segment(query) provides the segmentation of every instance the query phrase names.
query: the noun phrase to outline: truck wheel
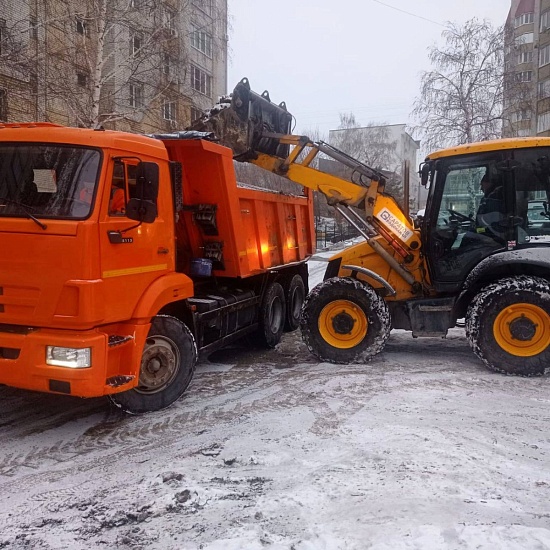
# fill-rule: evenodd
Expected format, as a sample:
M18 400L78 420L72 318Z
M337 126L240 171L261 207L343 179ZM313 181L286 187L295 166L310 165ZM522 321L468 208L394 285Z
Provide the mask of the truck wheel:
M268 348L274 348L280 341L283 331L285 320L285 300L283 288L279 283L273 282L267 288L261 306L259 314L259 338L262 345Z
M361 363L367 361L382 350L389 336L391 325L390 315L386 304L382 298L376 294L373 288L355 279L336 277L325 281L312 290L305 301L301 323L302 337L309 350L321 360L336 363Z
M296 273L288 282L288 285L285 284L286 317L284 330L288 332L296 330L299 326L302 307L305 299L305 286L302 277Z
M502 279L484 288L473 300L468 309L466 323L466 334L473 351L484 363L491 370L511 375L528 376L538 376L544 374L546 368L550 368L550 283L542 278L527 276L520 276Z
M110 395L112 402L126 412L136 414L160 410L169 406L181 396L187 388L192 378L197 360L197 350L194 338L189 329L175 317L160 315L154 319L147 337L142 356L139 381L136 387L128 391Z

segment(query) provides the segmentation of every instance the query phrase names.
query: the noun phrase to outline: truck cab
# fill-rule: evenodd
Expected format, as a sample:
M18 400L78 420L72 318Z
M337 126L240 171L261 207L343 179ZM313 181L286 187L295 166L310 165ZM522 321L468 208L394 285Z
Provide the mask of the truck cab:
M276 346L284 330L296 330L307 287L306 258L313 252L312 196L290 196L236 185L231 149L191 136L144 136L112 131L70 128L44 123L0 125L0 317L0 383L16 387L86 397L109 395L115 404L129 412L138 413L165 408L181 396L190 383L199 352L205 355L253 332L266 347Z

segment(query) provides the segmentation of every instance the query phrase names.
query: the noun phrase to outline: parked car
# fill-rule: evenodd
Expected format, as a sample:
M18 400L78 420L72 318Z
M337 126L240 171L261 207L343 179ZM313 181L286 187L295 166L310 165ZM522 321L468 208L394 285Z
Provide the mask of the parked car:
M528 209L527 213L528 219L528 233L530 236L550 234L550 213L548 209L548 202L541 200L531 200L528 204Z

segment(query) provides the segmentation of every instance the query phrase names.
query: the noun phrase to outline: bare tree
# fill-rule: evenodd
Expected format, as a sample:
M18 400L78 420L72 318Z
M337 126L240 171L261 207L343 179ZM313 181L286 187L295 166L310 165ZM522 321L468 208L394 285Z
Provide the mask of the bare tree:
M383 172L386 177L386 191L399 200L402 195L401 159L396 156L397 141L393 140L389 126L385 124L377 124L370 122L364 126L360 126L353 113L340 113L340 124L337 130L331 133L331 143L349 155L377 170ZM351 175L347 173L348 178L353 179Z
M450 22L442 34L444 45L430 47L429 56L433 69L422 74L420 96L415 100L413 114L417 121L415 131L422 139L424 146L431 150L451 145L484 140L500 137L502 121L504 36L502 28L493 28L489 22L473 18L461 26Z

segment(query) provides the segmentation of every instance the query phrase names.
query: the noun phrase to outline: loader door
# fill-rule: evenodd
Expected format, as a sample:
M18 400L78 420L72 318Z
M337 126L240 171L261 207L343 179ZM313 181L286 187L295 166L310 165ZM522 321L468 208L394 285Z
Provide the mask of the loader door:
M510 237L510 232L506 221L509 217L510 203L509 193L506 189L507 179L506 174L502 169L502 159L499 154L492 153L439 161L431 187L426 217L422 228L424 245L428 252L428 258L432 279L439 292L452 292L457 291L472 268L484 258L501 249L505 248ZM485 197L482 187L483 177L492 179L491 184L499 192L491 199Z

